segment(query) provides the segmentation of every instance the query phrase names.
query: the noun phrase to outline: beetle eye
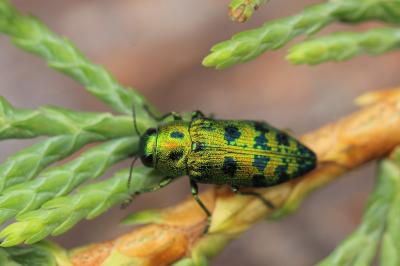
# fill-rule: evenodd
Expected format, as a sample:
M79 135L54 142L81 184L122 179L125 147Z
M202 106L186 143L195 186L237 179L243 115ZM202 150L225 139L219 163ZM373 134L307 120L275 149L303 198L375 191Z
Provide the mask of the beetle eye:
M149 136L157 133L157 129L155 128L150 128L146 130L144 134L145 136Z
M153 156L151 153L150 155L142 156L141 159L142 163L146 166L148 167L152 167L153 165Z

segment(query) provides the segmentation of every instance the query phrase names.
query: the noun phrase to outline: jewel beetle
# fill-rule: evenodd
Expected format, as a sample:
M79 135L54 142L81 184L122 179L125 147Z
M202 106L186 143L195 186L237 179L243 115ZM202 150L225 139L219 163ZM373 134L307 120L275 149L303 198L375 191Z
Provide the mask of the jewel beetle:
M246 187L257 188L277 185L303 175L316 167L317 157L313 151L284 131L275 128L264 122L245 120L219 120L207 117L200 111L193 112L191 120L186 122L179 114L174 112L168 113L158 119L146 108L149 114L161 122L157 128L149 128L140 136L139 155L142 162L145 166L154 168L166 176L154 190L169 184L175 177L187 175L190 181L192 195L206 214L210 222L211 214L198 196L198 188L197 183L203 183L221 185L229 185L234 192L258 197L266 205L271 208L275 207L269 201L256 192L241 192L239 188ZM164 122L172 116L174 121ZM135 129L138 133L136 121L134 116Z

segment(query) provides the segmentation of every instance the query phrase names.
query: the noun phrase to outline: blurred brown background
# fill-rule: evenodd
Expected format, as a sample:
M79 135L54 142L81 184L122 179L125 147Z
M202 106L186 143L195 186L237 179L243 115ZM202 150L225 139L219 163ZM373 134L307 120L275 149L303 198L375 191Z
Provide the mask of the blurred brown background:
M123 84L135 87L146 96L162 111L187 111L199 109L207 113L214 113L220 118L265 120L278 127L292 129L297 135L315 129L355 110L352 100L361 93L400 84L399 68L400 52L394 52L378 57L360 57L345 63L329 63L314 67L289 65L284 59L286 49L276 52L268 52L254 61L221 71L203 68L200 63L212 45L231 36L234 32L261 25L264 21L293 14L306 5L318 1L304 1L274 0L257 11L254 17L246 24L232 23L227 16L228 1L195 0L111 1L79 1L19 0L14 2L20 9L34 14L42 19L57 33L67 36L93 61L105 65ZM373 185L375 166L372 164L347 175L333 184L317 191L310 196L296 213L278 222L261 222L230 245L213 261L212 265L240 265L305 266L314 264L328 254L359 222L365 200ZM56 105L86 111L110 111L86 92L74 81L46 67L42 60L13 47L7 38L0 36L0 94L19 107L35 108L45 104ZM141 196L126 210L115 208L95 220L82 222L72 230L55 240L67 248L111 238L130 229L117 225L121 218L133 211L167 206L183 199L189 194L188 180L183 178L161 191ZM0 160L32 142L31 140L0 142ZM362 24L351 29L363 30L376 24ZM333 26L323 32L348 29L343 26Z

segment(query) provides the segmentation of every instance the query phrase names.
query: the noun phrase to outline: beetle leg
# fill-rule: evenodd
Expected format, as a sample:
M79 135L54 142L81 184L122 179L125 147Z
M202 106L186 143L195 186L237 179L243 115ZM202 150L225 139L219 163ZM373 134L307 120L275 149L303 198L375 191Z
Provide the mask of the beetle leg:
M165 114L160 117L154 114L150 109L148 105L144 105L144 108L145 110L149 115L151 117L155 120L159 122L163 121L168 118L171 117L173 117L174 121L178 121L182 120L182 116L176 112L170 112Z
M141 192L145 192L145 193L149 192L153 192L162 188L166 186L172 182L173 178L174 177L165 177L165 178L161 180L157 186L150 188L142 190Z
M192 119L202 118L206 118L206 115L202 112L198 110L197 110L193 112L192 113Z
M259 193L254 191L250 191L244 192L240 191L237 187L231 187L232 191L241 195L248 196L252 196L256 197L263 202L263 204L267 206L267 207L271 209L275 209L275 207L272 202L265 198Z
M191 192L193 197L206 214L207 216L207 223L204 233L207 233L210 225L211 219L211 213L204 204L201 200L198 195L198 188L197 184L194 180L190 179Z
M209 118L213 119L215 118L215 114L212 113L208 115L206 115L202 112L198 110L197 110L193 112L192 113L192 121L193 119L202 118Z
M130 196L130 198L125 201L125 202L121 204L121 208L124 209L129 206L135 196L140 194L142 193L153 192L162 188L166 186L172 182L173 178L174 177L165 177L165 178L161 180L157 186L150 188L141 190L140 192L136 192Z

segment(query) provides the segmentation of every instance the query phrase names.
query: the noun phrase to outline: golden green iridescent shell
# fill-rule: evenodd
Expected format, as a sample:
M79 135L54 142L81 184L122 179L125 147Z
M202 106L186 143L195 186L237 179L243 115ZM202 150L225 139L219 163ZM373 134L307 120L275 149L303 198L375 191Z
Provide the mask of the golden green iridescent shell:
M166 124L158 127L156 144L152 143L153 157L153 167L170 176L175 176L187 174L195 181L201 183L226 184L236 187L264 187L278 184L302 175L316 167L316 157L313 152L288 134L262 122L229 120L216 120L205 118L200 118L187 122L179 121Z

